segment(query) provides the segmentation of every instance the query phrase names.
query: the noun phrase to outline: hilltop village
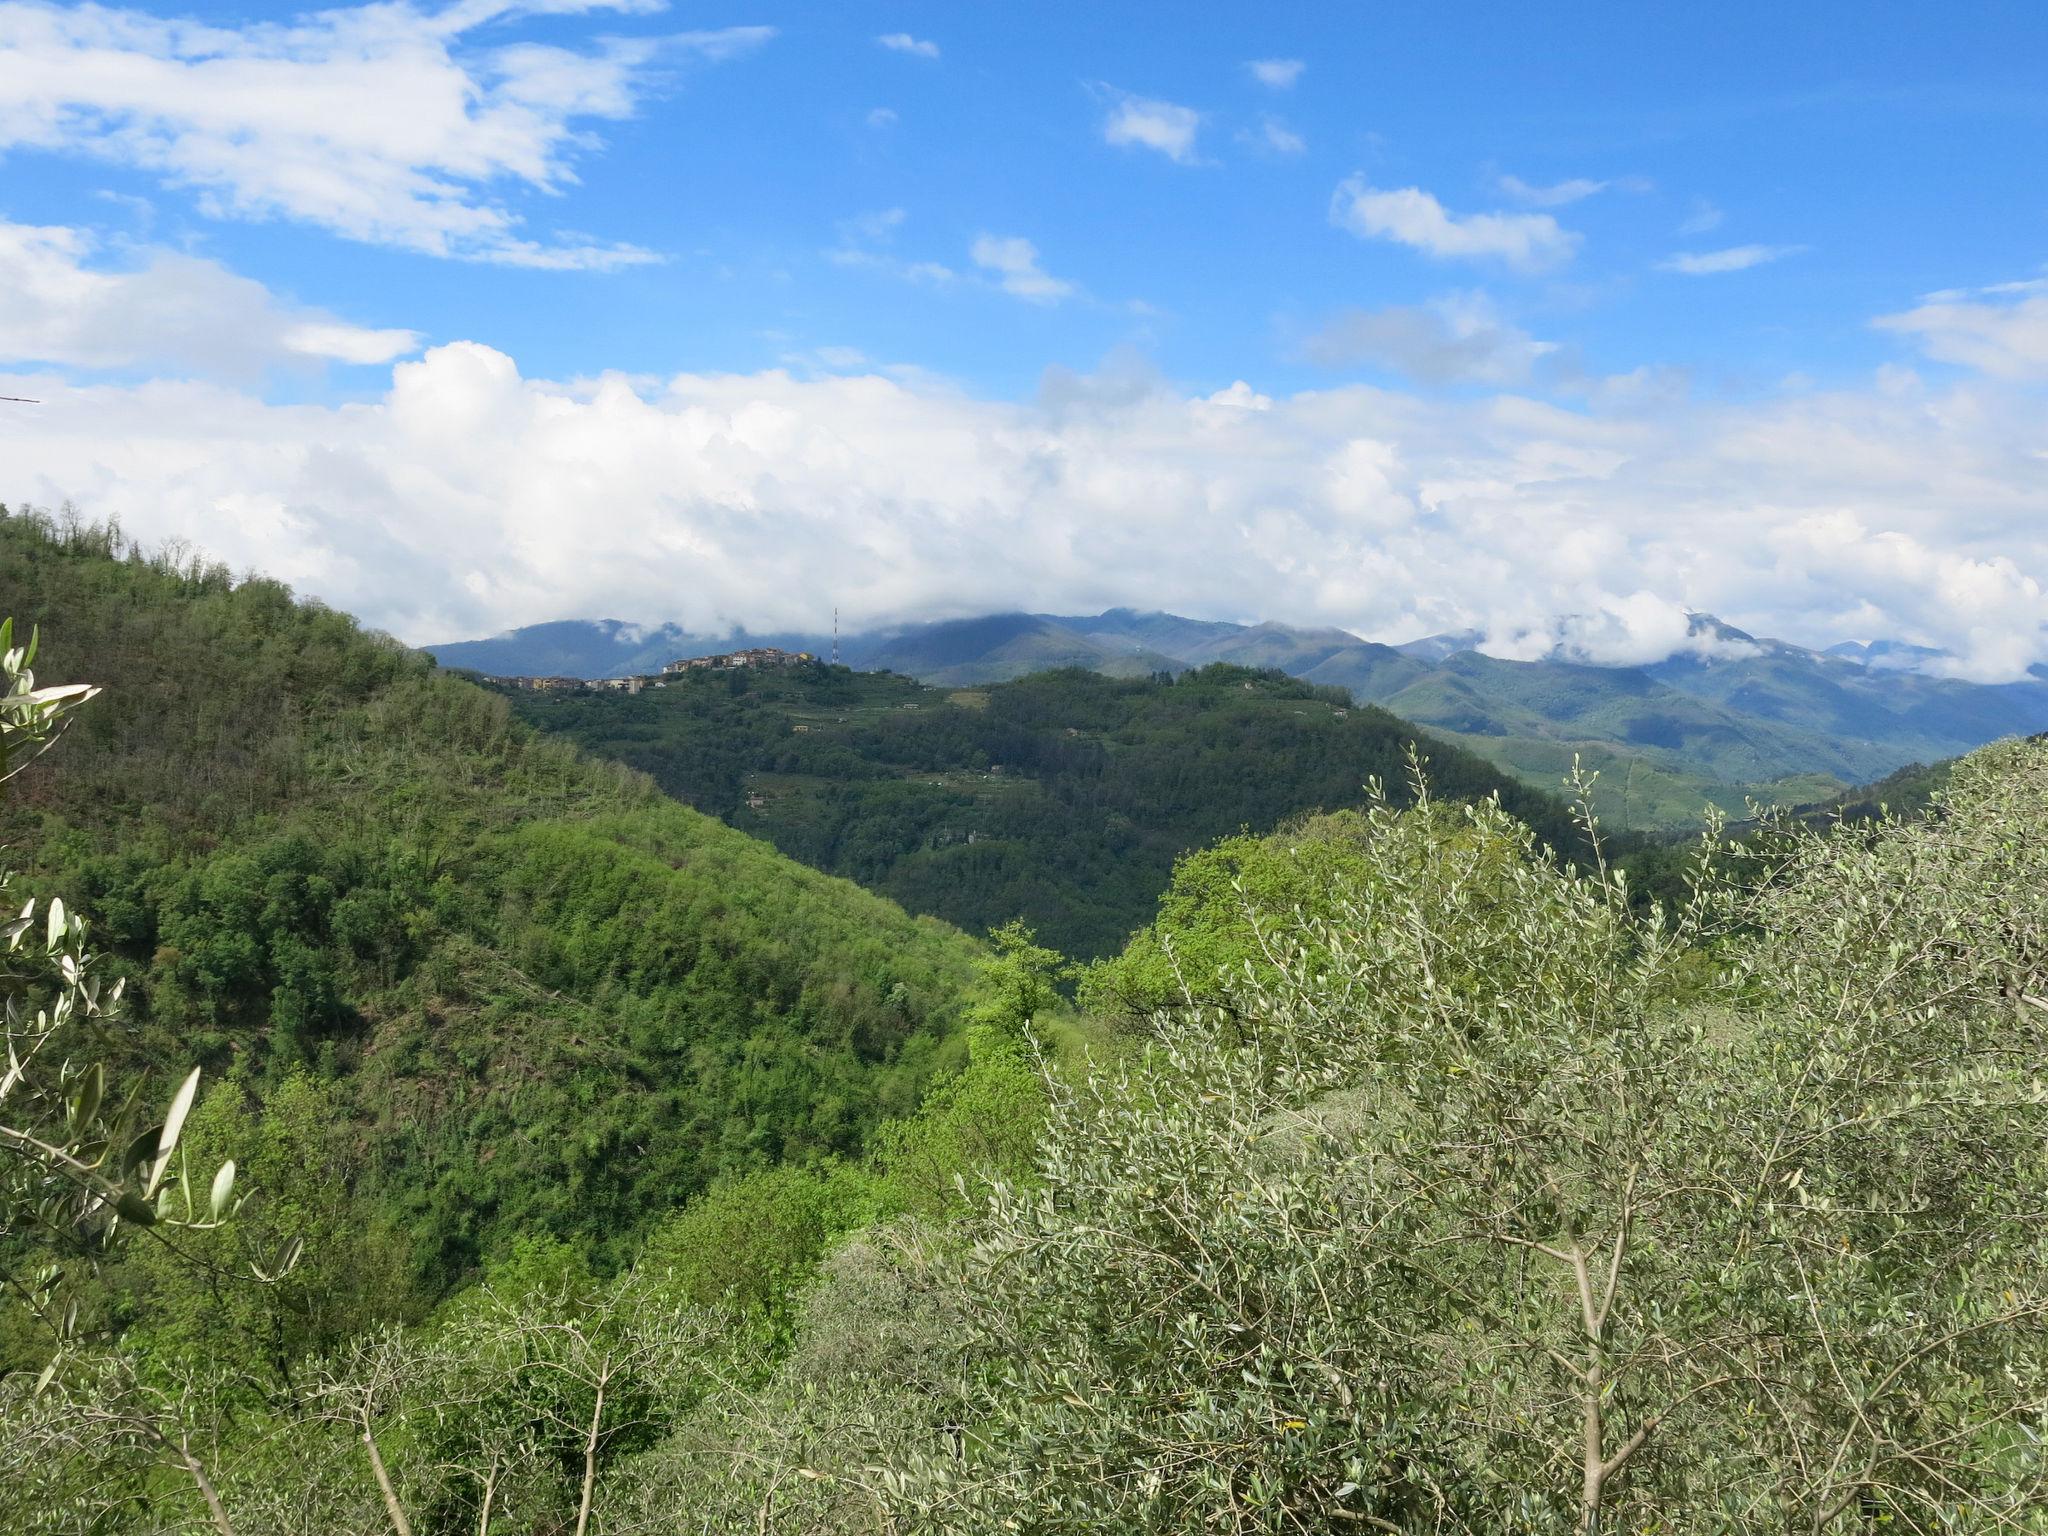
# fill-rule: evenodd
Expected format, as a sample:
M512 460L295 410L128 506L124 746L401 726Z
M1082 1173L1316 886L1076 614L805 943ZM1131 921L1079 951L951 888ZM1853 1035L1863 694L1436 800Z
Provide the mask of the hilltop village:
M728 653L680 658L665 663L660 673L617 678L587 679L570 676L486 676L486 682L535 692L614 691L636 694L648 687L662 688L669 677L700 671L785 668L813 662L818 658L808 651L793 652L766 646L745 648Z

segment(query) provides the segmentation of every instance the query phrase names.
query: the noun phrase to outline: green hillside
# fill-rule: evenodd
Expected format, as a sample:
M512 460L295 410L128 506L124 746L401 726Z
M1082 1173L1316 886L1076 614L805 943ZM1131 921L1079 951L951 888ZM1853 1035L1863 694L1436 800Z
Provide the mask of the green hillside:
M978 931L1021 916L1045 942L1077 959L1111 954L1150 916L1179 855L1246 828L1263 832L1302 814L1357 805L1374 777L1405 799L1407 747L1419 742L1437 793L1462 799L1495 793L1559 848L1576 836L1563 806L1467 753L1340 693L1271 673L1217 665L1180 676L1122 679L1070 668L963 691L929 687L902 677L812 665L784 670L688 674L641 692L505 693L521 719L648 773L663 789L817 867L858 880L905 905Z
M133 981L124 1051L149 1062L199 1064L264 1099L295 1074L322 1086L335 1110L320 1154L344 1170L361 1205L398 1233L430 1295L516 1236L565 1236L592 1253L622 1252L634 1233L720 1175L856 1151L879 1120L912 1107L935 1067L957 1056L956 1021L978 946L953 930L807 867L666 797L641 774L588 759L512 719L504 701L267 580L232 581L224 568L135 556L110 532L0 519L0 613L41 628L43 681L91 680L105 689L35 772L12 785L0 833L32 889L56 891L93 916L95 939Z
M1785 826L1766 881L1730 849L1704 855L1693 900L1675 913L1642 911L1602 871L1562 867L1490 804L1367 805L1259 838L1233 837L1182 862L1152 924L1082 987L1124 1033L1046 1071L1032 1048L1057 959L1010 932L983 954L964 1026L970 1061L856 1161L770 1168L715 1186L594 1269L585 1250L528 1236L422 1318L379 1311L380 1252L336 1206L333 1165L306 1154L343 1079L285 1081L259 1124L210 1098L187 1136L246 1160L262 1203L117 1263L132 1315L0 1378L0 1528L30 1536L283 1533L952 1536L1116 1532L1285 1536L1366 1529L1447 1536L1620 1531L2038 1531L2048 1480L2033 1432L2048 1404L2048 1257L2039 1240L2048 1112L2037 1069L2048 1043L2048 751L2012 742L1954 765L1938 815L1877 825ZM307 1241L301 1268L267 1286L206 1263L285 1230ZM632 975L656 940L621 925L588 930L581 961ZM617 836L601 812L578 866ZM521 899L581 878L556 866Z

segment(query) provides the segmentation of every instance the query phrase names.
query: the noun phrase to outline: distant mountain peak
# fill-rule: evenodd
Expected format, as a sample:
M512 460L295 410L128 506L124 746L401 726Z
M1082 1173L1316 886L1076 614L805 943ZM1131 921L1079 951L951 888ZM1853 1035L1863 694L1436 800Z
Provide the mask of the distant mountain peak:
M1402 654L1421 661L1438 662L1465 651L1476 650L1485 639L1485 631L1474 628L1431 635L1406 642L1394 647Z
M1828 647L1823 654L1851 661L1873 670L1923 671L1931 664L1949 658L1950 653L1941 649L1881 638L1869 642L1849 641Z
M1714 641L1735 644L1759 645L1757 638L1709 613L1687 609L1688 638L1704 637Z

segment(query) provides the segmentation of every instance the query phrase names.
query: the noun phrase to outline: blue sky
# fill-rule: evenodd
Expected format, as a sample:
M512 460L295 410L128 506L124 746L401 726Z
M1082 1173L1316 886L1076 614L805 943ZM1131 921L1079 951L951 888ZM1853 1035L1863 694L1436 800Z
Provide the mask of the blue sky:
M802 621L836 601L876 619L1102 600L1346 625L1377 635L1478 624L1508 653L1567 637L1618 660L1677 642L1686 605L1811 641L1881 630L1948 647L1985 677L2048 658L2042 384L2048 377L2048 12L2035 5L747 5L457 2L308 11L234 4L100 8L0 2L0 231L22 281L0 300L0 377L49 403L0 421L14 498L64 498L259 564L416 639L571 613L707 623ZM523 467L506 483L448 449L450 424Z

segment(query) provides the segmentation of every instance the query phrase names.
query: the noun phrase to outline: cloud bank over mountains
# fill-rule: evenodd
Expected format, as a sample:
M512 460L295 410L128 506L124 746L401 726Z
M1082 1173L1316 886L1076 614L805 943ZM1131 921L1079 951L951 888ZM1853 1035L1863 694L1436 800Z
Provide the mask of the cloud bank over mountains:
M1979 284L1856 309L1809 313L1814 274L1862 259L1826 219L1833 181L1798 211L1743 209L1740 154L1711 202L1661 164L1530 136L1517 79L1474 75L1519 175L1488 158L1465 183L1435 142L1435 81L1411 102L1346 86L1347 31L1252 43L1174 73L1089 27L1085 75L1044 21L981 11L935 39L817 17L701 29L662 0L393 0L207 23L142 7L0 0L0 146L16 197L0 216L0 392L47 402L0 408L0 496L119 516L143 538L179 537L424 642L572 615L803 630L1022 609L1077 612L1117 605L1340 626L1379 640L1477 628L1495 653L1642 662L1694 643L1688 608L1809 645L1882 636L1944 649L1964 676L2010 678L2048 657L2048 285L2030 248L1993 255L1961 235L1915 267ZM716 94L700 70L752 56L765 78L694 119L678 107ZM793 371L625 375L599 369L706 359ZM1019 365L1108 356L1095 374L1053 369L1017 399ZM89 228L105 205L138 209L147 240ZM380 246L369 282L318 248ZM579 204L577 178L602 154L621 158ZM1147 371L1159 355L1199 388ZM824 88L872 70L844 100Z
M279 404L216 383L164 381L39 389L34 375L0 375L0 392L49 397L0 417L8 497L76 501L146 537L185 537L238 567L271 573L415 642L484 634L551 617L608 615L760 630L865 624L1002 610L1090 611L1116 604L1344 627L1378 640L1479 627L1508 655L1566 644L1607 662L1649 661L1684 644L1686 607L1807 644L1880 634L1945 647L1970 678L2007 678L2048 657L2048 526L2040 501L2048 403L1974 382L1936 390L1897 370L1881 386L1729 406L1665 400L1573 410L1514 394L1451 400L1354 385L1272 399L1246 386L1193 397L1142 371L1050 372L1032 401L984 401L918 372L798 378L782 373L540 381L490 347L463 341L398 364L381 398L338 406Z

